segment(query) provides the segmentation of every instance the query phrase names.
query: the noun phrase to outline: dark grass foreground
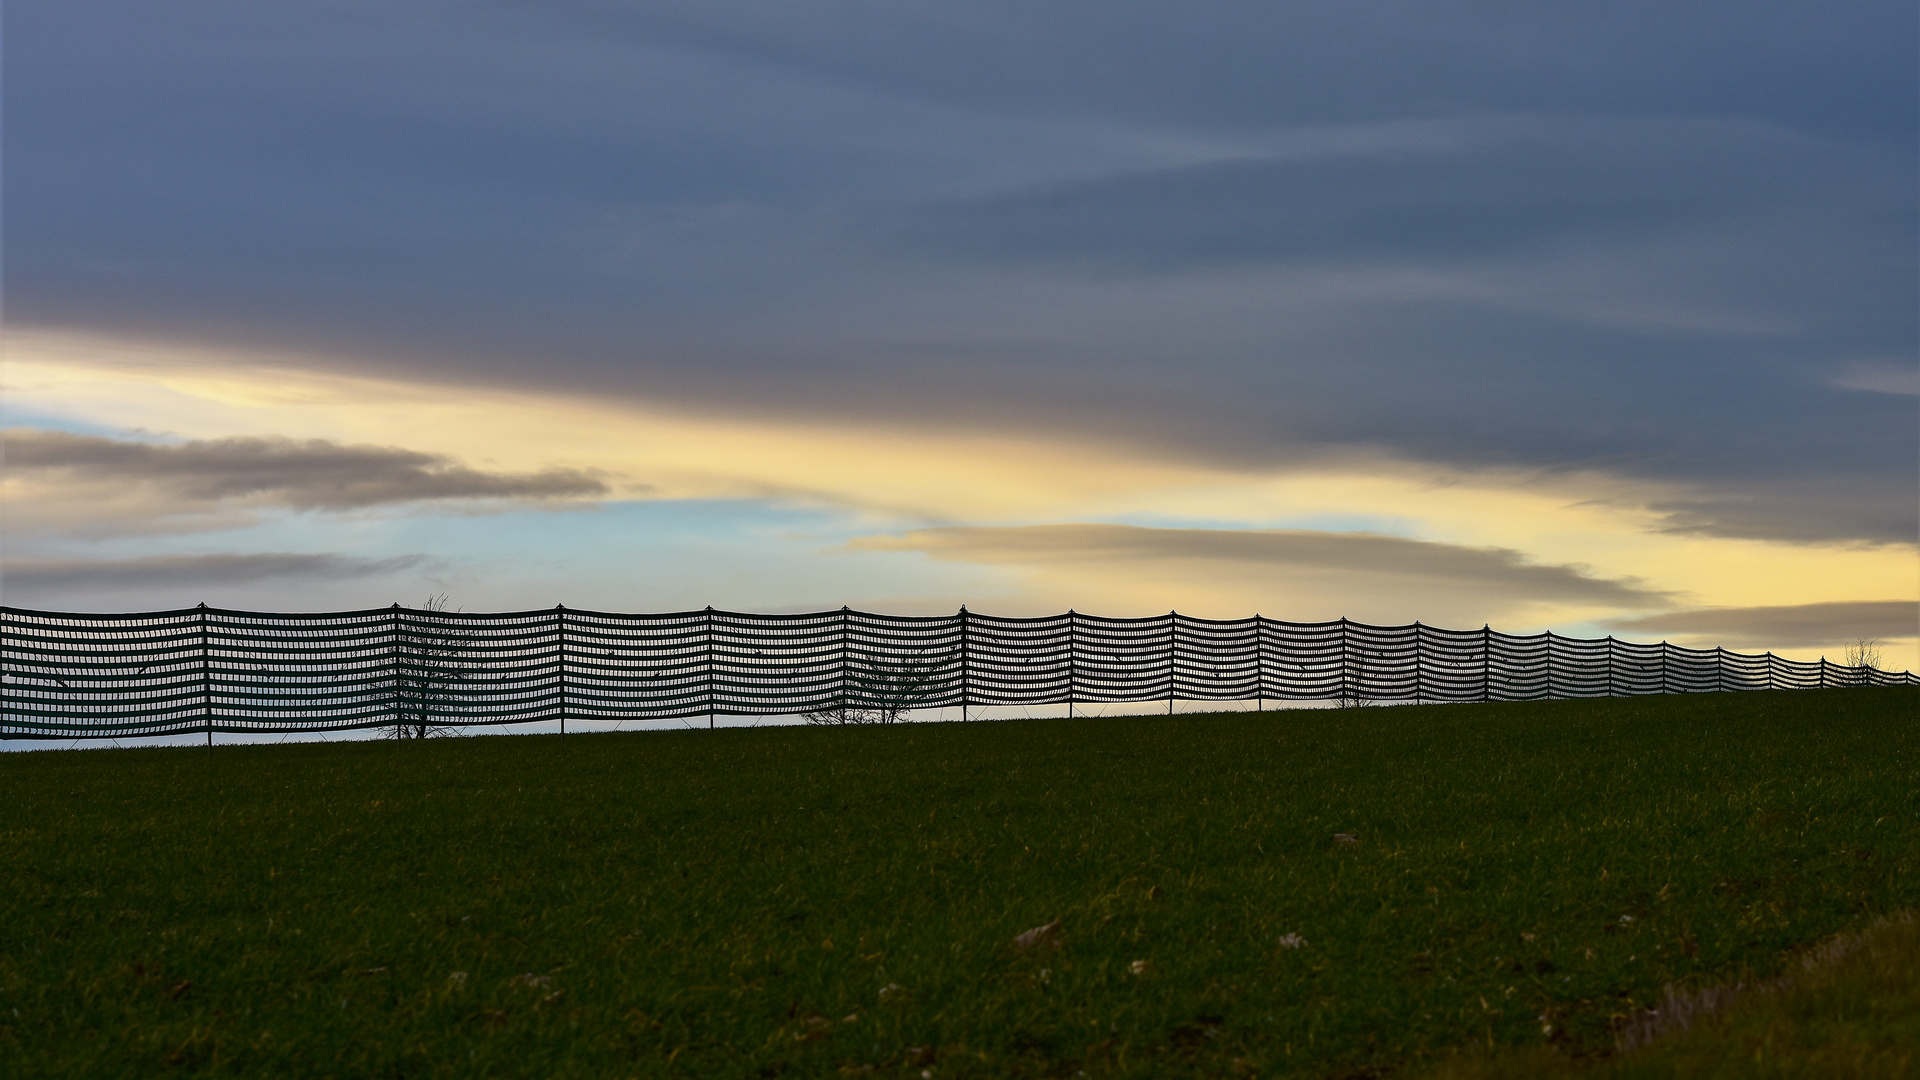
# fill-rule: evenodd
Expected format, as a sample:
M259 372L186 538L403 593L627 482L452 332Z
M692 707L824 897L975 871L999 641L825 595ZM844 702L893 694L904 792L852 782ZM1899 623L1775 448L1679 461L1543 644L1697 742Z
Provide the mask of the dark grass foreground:
M1608 1051L1614 1027L1675 984L1773 975L1792 949L1920 903L1920 690L1855 689L1570 702L823 730L791 729L0 755L0 1071L9 1075L538 1076L1003 1076L1364 1075L1423 1071L1473 1042ZM1014 936L1057 919L1059 930L1023 951Z
M1806 950L1777 977L1746 983L1674 988L1656 1007L1622 1030L1624 1052L1607 1058L1577 1059L1549 1046L1469 1047L1418 1080L1909 1080L1920 1075L1920 919L1906 913L1870 922L1863 930L1838 935Z

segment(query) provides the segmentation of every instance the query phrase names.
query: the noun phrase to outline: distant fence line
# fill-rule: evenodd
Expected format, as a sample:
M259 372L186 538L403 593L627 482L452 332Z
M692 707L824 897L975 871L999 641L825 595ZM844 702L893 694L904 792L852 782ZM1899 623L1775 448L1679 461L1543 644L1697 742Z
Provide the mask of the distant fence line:
M395 607L325 614L267 613L206 608L135 614L79 614L0 608L0 738L70 738L226 732L306 732L386 727L419 729L577 720L605 721L848 712L1019 705L1291 700L1471 702L1720 691L1920 684L1909 672L1618 640L1336 621L1302 624L1261 617L1214 621L1176 614L1128 619L1079 614L1014 619L973 613L914 618L842 610L780 616L707 610L660 614L617 614L568 608L486 615Z

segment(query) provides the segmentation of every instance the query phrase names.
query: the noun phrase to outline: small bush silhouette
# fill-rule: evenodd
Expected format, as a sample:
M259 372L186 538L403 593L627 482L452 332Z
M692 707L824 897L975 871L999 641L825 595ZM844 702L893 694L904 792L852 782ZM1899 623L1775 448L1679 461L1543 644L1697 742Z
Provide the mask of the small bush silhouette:
M943 696L948 683L947 668L951 652L875 653L849 657L843 687L827 705L804 713L806 723L820 725L885 724L904 722L913 709L929 707Z
M419 609L429 617L418 622L401 618L396 642L395 713L388 735L395 739L424 739L458 734L459 728L448 720L458 715L460 703L456 688L467 679L472 635L449 621L431 617L451 611L447 595L430 596Z

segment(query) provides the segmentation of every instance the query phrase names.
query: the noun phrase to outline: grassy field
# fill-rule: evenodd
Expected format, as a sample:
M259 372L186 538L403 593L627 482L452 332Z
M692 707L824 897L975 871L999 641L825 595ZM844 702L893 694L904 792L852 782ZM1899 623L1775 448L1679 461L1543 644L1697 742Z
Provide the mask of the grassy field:
M1920 1075L1920 920L1905 912L1894 918L1873 920L1862 930L1840 934L1800 953L1780 976L1749 983L1680 987L1622 1033L1630 1051L1604 1058L1577 1059L1552 1046L1466 1048L1418 1080L1863 1080L1903 1080Z
M10 1075L539 1076L1419 1076L1475 1045L1607 1051L1613 1026L1659 998L1663 986L1775 975L1794 949L1920 903L1920 690L1852 690L1602 701L931 725L878 729L776 729L0 755L0 1071ZM1015 936L1058 921L1028 949Z

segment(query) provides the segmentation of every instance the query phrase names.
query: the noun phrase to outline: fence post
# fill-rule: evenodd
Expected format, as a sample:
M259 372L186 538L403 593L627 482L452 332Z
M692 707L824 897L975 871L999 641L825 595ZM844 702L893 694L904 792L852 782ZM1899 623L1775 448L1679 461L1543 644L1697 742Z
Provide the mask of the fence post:
M1255 627L1256 706L1256 711L1264 711L1264 644L1263 617L1257 612L1254 617Z
M1823 689L1827 688L1827 660L1823 654L1819 659L1818 680L1818 688Z
M1067 694L1068 718L1074 718L1074 709L1076 668L1075 663L1075 630L1077 618L1074 609L1068 609L1068 635L1067 652L1068 686Z
M1664 638L1660 644L1660 652L1659 665L1661 694L1668 694L1667 663L1668 642Z
M1715 667L1715 692L1725 692L1724 677L1724 647L1717 645L1715 649L1716 656Z
M1492 647L1490 624L1483 624L1483 670L1482 703L1490 702L1490 678Z
M1774 689L1774 657L1770 650L1765 653L1766 677L1766 689L1770 691Z
M396 732L400 730L403 714L403 685L401 606L396 602L391 606L390 621L390 633L391 641L390 656L392 671L392 712L393 722Z
M1422 699L1423 682L1422 645L1422 624L1417 618L1413 625L1414 639L1415 680L1414 685L1414 704L1419 704Z
M1614 686L1614 665L1613 661L1614 645L1614 638L1610 633L1606 638L1606 697L1616 696Z
M849 638L850 607L844 604L840 611L837 635L837 680L838 686L836 698L842 711L854 706L854 697L850 684L850 674L848 648Z
M558 669L559 709L559 722L560 734L564 737L566 732L565 723L567 715L567 689L566 676L567 654L566 627L566 613L563 604L556 604L557 633L559 654Z
M715 699L713 661L713 607L709 604L704 611L704 656L705 692L710 731L715 728Z
M1349 682L1349 671L1347 617L1343 616L1339 619L1340 633L1340 667L1339 700L1343 702L1347 701L1353 696Z
M1173 715L1177 672L1176 661L1178 621L1177 611L1170 611L1168 664L1169 682L1168 715Z
M968 608L963 604L959 610L961 676L960 685L960 697L963 723L968 720L969 693L969 665L970 661L968 631Z
M1553 647L1555 636L1549 629L1546 633L1546 700L1554 700L1554 682Z
M198 630L200 653L201 685L203 702L203 719L206 735L206 745L210 752L212 745L214 712L211 688L210 657L210 647L208 629L208 608L204 601L198 605Z

